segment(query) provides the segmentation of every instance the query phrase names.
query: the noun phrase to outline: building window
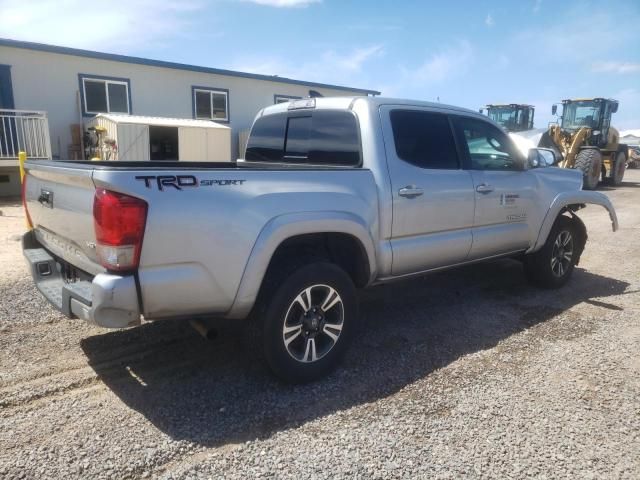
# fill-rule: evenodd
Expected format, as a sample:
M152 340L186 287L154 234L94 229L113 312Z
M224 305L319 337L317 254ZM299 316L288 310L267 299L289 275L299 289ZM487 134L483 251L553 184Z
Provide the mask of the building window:
M105 77L97 77L85 75L80 75L80 82L82 98L83 111L84 115L90 115L100 113L122 113L131 114L130 95L130 83L129 79Z
M298 96L294 96L282 95L277 94L275 95L274 96L274 104L284 103L288 102L292 100L297 100L303 98Z
M229 122L229 103L228 99L229 93L227 89L215 89L204 87L192 87L193 93L193 113L195 119L201 119L225 122Z

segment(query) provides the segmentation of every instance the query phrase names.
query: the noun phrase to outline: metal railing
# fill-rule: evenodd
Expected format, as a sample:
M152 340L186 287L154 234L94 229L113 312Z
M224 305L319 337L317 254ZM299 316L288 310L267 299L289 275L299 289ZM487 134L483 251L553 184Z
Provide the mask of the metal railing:
M46 112L20 110L0 109L0 160L18 159L18 152L25 151L29 159L51 159L51 150L49 128Z

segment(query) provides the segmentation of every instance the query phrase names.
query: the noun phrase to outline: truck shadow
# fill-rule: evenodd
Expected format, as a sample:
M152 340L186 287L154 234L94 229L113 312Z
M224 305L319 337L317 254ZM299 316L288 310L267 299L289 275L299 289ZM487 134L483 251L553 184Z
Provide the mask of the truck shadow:
M432 275L421 279L373 288L363 293L361 315L365 326L344 360L340 369L325 379L309 385L295 386L284 385L273 378L263 364L249 358L239 345L237 332L225 331L213 342L206 341L183 322L167 321L146 324L139 328L117 331L83 339L81 345L91 365L101 379L124 403L142 414L159 429L177 440L188 440L204 446L215 446L267 437L275 433L333 413L385 397L466 355L493 347L505 338L559 316L567 316L569 321L545 333L544 338L572 338L589 332L596 320L566 310L580 303L605 304L611 309L622 308L600 299L625 293L627 283L577 269L570 285L558 291L539 290L525 284L520 262L503 260Z
M604 184L602 183L598 185L597 190L602 191L609 191L616 190L622 188L640 188L640 184L639 182L635 182L623 181L619 186L615 186Z

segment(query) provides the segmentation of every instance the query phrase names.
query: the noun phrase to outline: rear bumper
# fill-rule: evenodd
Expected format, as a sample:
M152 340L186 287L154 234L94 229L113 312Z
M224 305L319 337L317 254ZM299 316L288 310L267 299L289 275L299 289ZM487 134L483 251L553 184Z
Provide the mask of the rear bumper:
M107 273L99 273L90 280L80 280L73 282L66 282L62 274L62 263L48 252L36 239L33 232L26 232L22 239L23 252L37 288L54 307L70 318L79 318L103 327L114 328L121 328L140 324L140 314L136 284L133 275L120 276Z

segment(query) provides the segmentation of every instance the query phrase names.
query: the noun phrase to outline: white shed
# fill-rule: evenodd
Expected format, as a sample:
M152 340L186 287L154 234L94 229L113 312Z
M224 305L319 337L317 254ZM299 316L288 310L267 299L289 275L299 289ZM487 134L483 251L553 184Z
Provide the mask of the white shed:
M86 122L85 128L100 126L106 129L105 137L115 140L117 148L116 160L128 161L147 160L168 160L218 162L231 162L231 128L208 120L200 120L112 114L99 114Z

